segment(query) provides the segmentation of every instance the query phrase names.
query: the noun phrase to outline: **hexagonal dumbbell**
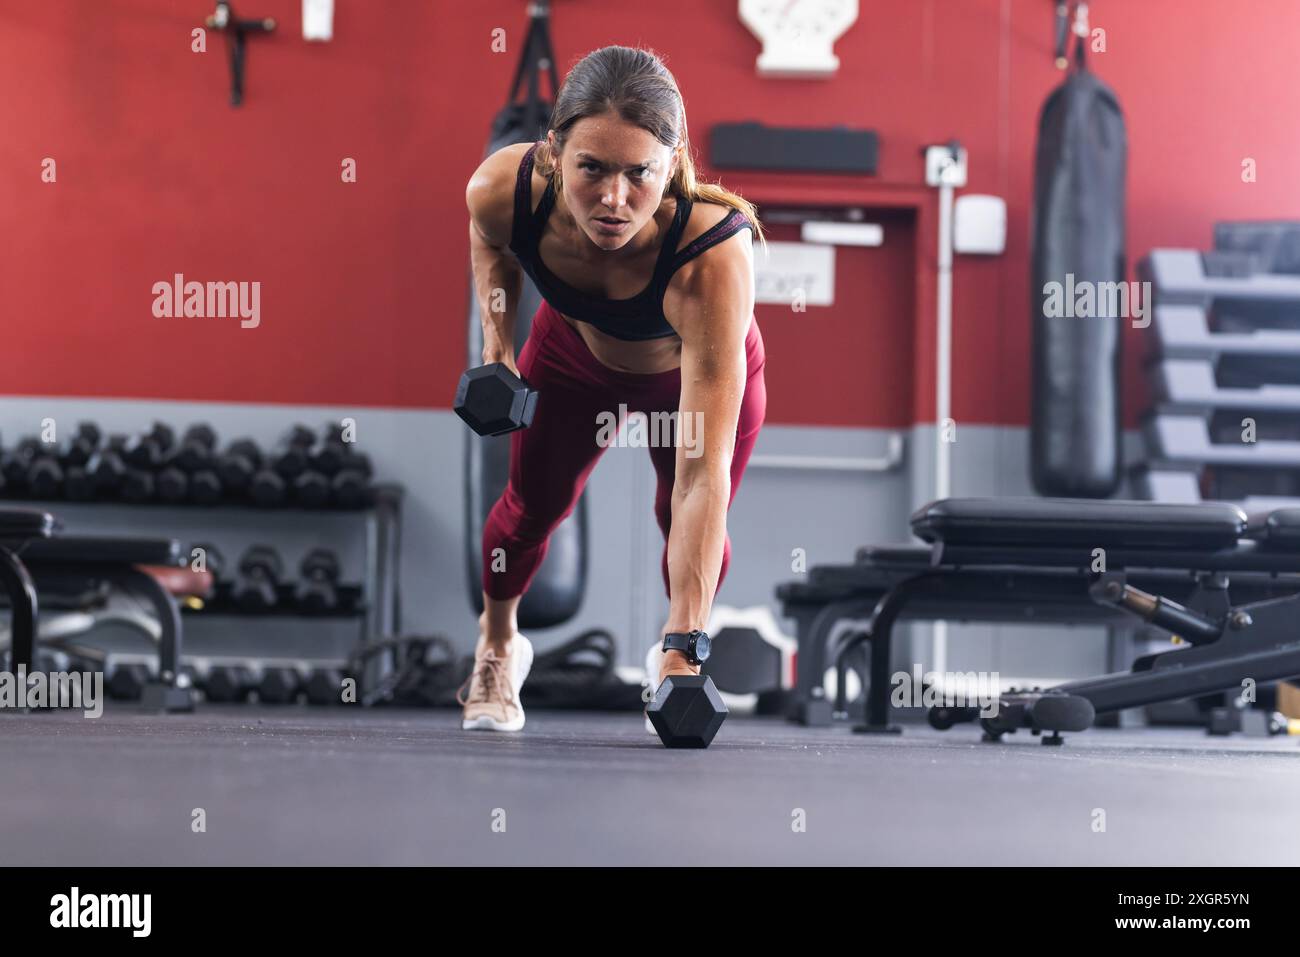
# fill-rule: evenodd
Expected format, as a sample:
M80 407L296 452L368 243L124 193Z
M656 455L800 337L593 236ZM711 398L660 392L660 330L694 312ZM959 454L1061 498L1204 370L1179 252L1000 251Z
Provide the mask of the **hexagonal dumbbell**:
M279 601L279 585L284 573L283 563L277 551L269 545L253 545L246 550L239 562L238 571L239 576L235 584L232 597L240 608L248 612L261 613L278 606Z
M242 438L233 442L227 447L226 451L215 459L215 470L223 487L241 492L247 489L253 477L262 465L263 455L256 442L248 438Z
M460 380L453 407L455 412L479 435L493 436L528 427L533 421L538 394L523 379L513 374L503 363L492 363L465 371Z
M205 678L202 688L209 702L241 702L247 700L249 693L253 690L255 683L254 675L250 669L241 665L214 665L209 670Z
M148 667L141 663L119 664L113 668L107 683L107 690L110 697L119 700L139 700L150 677Z
M191 473L214 468L216 435L210 424L200 423L189 427L181 438L179 445L172 457L171 463L186 473Z
M300 566L302 580L295 590L296 603L303 612L310 614L325 614L334 610L338 605L337 585L340 575L340 563L337 554L326 548L313 548L303 559Z
M303 687L308 702L314 705L336 705L342 703L343 682L346 676L341 669L330 666L312 668Z
M701 675L670 675L664 679L647 708L647 716L665 746L671 748L707 748L722 725L728 711L711 679Z
M301 687L301 678L296 669L289 667L272 666L264 668L257 687L259 702L269 704L290 704L295 702Z

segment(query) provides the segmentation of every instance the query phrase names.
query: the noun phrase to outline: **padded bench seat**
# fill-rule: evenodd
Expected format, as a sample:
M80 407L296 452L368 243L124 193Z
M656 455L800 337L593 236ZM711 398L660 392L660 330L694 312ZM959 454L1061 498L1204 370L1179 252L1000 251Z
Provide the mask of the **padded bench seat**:
M1234 547L1246 534L1249 520L1241 508L1225 503L1177 504L1125 501L1018 498L983 499L957 498L928 503L911 517L912 532L924 541L960 545L1083 547L1120 547L1130 549L1194 549L1200 551Z
M176 566L182 563L180 543L173 539L145 539L81 536L56 536L32 542L22 550L23 560L29 564L98 564Z
M60 526L53 515L38 509L22 508L0 508L0 541L11 542L21 542L34 539L45 538L53 534Z

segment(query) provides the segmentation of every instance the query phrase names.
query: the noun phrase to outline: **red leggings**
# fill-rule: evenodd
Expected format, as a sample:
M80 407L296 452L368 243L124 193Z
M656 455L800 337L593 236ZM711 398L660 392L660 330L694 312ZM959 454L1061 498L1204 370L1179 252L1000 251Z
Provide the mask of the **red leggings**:
M600 413L618 414L621 403L631 412L677 412L680 406L680 369L654 374L622 373L607 368L594 357L579 334L548 304L543 303L533 320L530 333L516 364L528 383L540 393L534 420L529 428L512 433L509 484L486 518L483 539L483 589L490 598L501 600L524 594L546 555L550 535L572 511L604 448L596 441ZM733 501L765 416L764 346L756 321L752 321L746 338L747 376L730 473ZM653 511L666 540L670 531L676 448L669 446L648 449L658 479ZM718 582L720 586L729 566L731 543L727 537ZM504 570L493 571L493 556L498 548L504 551ZM661 568L666 590L669 586L666 543Z

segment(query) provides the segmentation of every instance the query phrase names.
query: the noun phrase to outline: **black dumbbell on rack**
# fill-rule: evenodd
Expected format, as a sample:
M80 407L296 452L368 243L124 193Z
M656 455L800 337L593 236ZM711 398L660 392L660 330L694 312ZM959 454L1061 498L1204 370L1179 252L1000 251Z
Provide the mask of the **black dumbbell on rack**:
M312 469L308 469L295 477L292 482L293 496L294 503L304 508L323 508L329 503L331 495L331 482L324 474Z
M232 597L238 607L249 612L264 612L276 607L279 602L279 585L284 573L282 561L278 552L269 545L253 545L245 551L239 562L239 577L235 584Z
M183 435L171 459L171 464L188 474L213 468L215 458L216 434L210 425L200 423L189 426Z
M97 492L96 485L84 466L70 466L65 469L63 490L66 498L71 501L92 501L96 496Z
M355 450L355 442L345 441L346 431L342 423L327 423L320 431L308 452L308 469L301 481L301 488L295 485L295 497L299 503L312 507L320 507L328 503L339 508L358 508L366 505L373 470L368 456Z
M224 489L216 472L210 469L201 469L189 475L189 499L196 504L203 505L211 505L216 504L222 500L224 495Z
M102 434L97 424L89 420L78 423L77 431L59 454L59 463L63 471L62 492L71 501L91 501L97 497L98 489L87 468L90 461L98 453Z
M291 480L309 468L310 464L310 451L316 440L315 434L308 428L300 424L295 424L280 441L270 456L270 463L273 470L287 480Z
M39 500L48 500L58 497L62 494L64 481L64 471L57 458L50 454L44 454L35 458L27 472L26 485L29 496Z
M305 555L300 566L301 580L295 592L295 601L298 608L308 614L324 614L334 611L338 606L338 583L340 576L340 563L336 552L322 548L314 548Z
M344 440L345 430L341 423L327 423L320 431L309 453L309 463L311 468L324 475L332 477L340 471L350 451L350 443Z
M250 500L256 505L262 507L278 507L284 505L287 498L287 485L283 477L273 470L265 467L258 470L251 478L248 489Z
M263 457L260 447L251 438L241 438L231 443L227 448L215 461L215 471L223 487L233 493L242 493L247 491L254 476L262 467Z
M249 480L249 495L254 504L263 507L282 507L288 500L291 482L308 469L309 462L309 451L315 438L312 432L303 425L294 425Z
M137 469L151 471L158 470L175 443L174 431L164 423L155 422L149 432L132 436L122 445L121 456L126 464Z
M155 477L153 472L143 469L127 467L124 471L119 489L120 496L123 501L134 504L139 504L151 501L155 498Z
M373 470L369 456L349 449L341 468L331 479L331 501L336 507L350 509L363 507L368 502Z
M73 467L84 467L92 456L97 452L102 438L102 434L97 424L89 420L78 423L77 431L59 454L60 464L66 469Z
M0 472L5 480L9 493L15 495L25 494L27 486L28 473L32 465L45 451L45 446L37 439L29 437L23 439L11 450L4 453L0 460Z
M174 465L169 465L157 473L155 480L155 494L159 501L169 504L177 504L185 501L189 495L189 476L179 468Z
M93 487L94 497L117 497L121 492L127 470L119 451L125 443L125 436L115 436L110 438L108 446L100 449L92 455L85 465L85 471Z

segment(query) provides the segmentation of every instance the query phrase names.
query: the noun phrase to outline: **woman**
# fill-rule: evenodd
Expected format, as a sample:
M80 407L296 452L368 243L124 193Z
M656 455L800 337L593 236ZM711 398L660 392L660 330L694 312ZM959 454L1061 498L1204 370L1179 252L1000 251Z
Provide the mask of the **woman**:
M625 405L630 411L678 413L675 441L649 449L658 480L654 511L666 540L662 570L671 605L663 634L676 636L704 628L731 555L725 519L765 415L764 347L753 313L752 239L762 233L752 204L718 186L696 183L681 95L670 72L653 53L614 45L591 52L570 71L557 97L546 141L503 148L485 160L468 183L471 259L484 333L483 363L502 362L541 394L531 427L512 433L509 484L486 520L483 538L485 610L464 706L464 729L517 730L525 723L518 693L533 661L532 646L517 630L517 606L546 554L549 536L573 508L606 443L600 425ZM544 298L516 364L513 323L522 270L531 277ZM647 658L649 677L700 673L693 653L656 647Z

